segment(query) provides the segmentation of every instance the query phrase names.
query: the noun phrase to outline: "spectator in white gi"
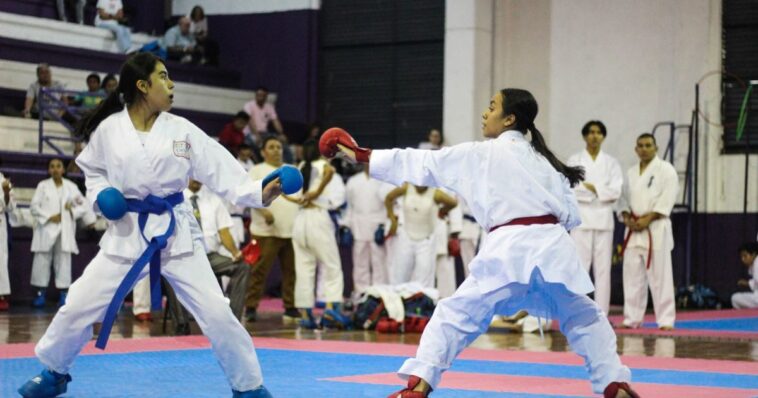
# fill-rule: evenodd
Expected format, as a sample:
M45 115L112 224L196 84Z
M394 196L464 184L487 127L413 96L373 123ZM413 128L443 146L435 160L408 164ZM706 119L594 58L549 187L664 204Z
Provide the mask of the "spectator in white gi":
M51 264L55 271L55 287L60 290L59 307L65 303L68 288L71 284L71 254L78 254L78 248L75 235L76 231L76 220L82 216L89 205L86 200L73 182L63 177L64 171L63 163L60 159L54 158L48 163L48 172L52 178L41 181L36 188L30 207L31 213L36 220L31 247L31 251L35 253L32 268L31 285L36 288L36 295L32 306L39 307L45 306L45 293L50 280Z
M392 186L388 184L369 177L367 166L361 171L349 178L346 185L347 203L346 225L350 228L353 238L352 256L353 264L353 296L357 296L371 285L387 284L389 280L386 259L386 251L383 245L379 246L375 240L375 233L380 224L386 224L387 220L384 199Z
M570 157L567 163L570 166L582 166L585 171L585 180L573 188L577 200L582 223L570 233L576 244L579 256L588 273L592 267L594 275L594 299L600 308L607 314L609 309L611 293L611 267L614 223L613 210L622 192L623 180L623 173L617 160L600 149L607 135L606 126L600 121L594 120L586 123L582 129L582 135L586 145L586 149Z

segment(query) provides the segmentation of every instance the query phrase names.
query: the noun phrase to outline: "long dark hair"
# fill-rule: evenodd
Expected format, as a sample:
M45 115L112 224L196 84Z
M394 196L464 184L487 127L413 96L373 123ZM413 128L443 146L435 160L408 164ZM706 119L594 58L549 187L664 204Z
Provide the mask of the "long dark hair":
M105 118L122 110L125 104L130 105L143 98L143 94L138 90L136 85L137 81L142 80L150 81L150 76L155 69L157 63L164 62L151 53L138 53L128 58L122 66L120 72L120 78L117 90L111 94L96 107L82 118L77 124L75 130L75 135L84 139L87 141L92 133Z
M320 158L320 154L318 148L317 142L313 139L309 139L304 142L302 147L304 164L301 168L301 172L303 176L303 192L308 192L310 186L311 180L312 166L312 162Z
M581 167L571 167L566 165L557 158L547 146L541 132L535 127L534 122L538 112L538 106L536 100L528 90L508 88L500 90L503 97L503 117L513 114L516 118L516 123L515 128L525 134L528 130L532 136L531 144L535 150L546 158L554 168L568 179L572 187L581 182L584 178L584 169Z

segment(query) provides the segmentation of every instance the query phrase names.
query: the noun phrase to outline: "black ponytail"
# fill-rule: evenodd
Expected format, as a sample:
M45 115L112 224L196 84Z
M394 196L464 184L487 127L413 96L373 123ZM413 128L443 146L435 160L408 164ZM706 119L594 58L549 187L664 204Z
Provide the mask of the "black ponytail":
M142 80L150 81L150 76L155 69L157 63L163 63L161 59L150 53L138 53L129 57L122 66L120 72L120 78L117 90L112 93L96 107L80 119L75 128L74 135L85 140L89 140L90 135L94 132L100 123L109 116L122 110L125 105L130 105L142 98L142 93L137 89L136 85L137 81Z
M320 156L317 143L314 139L307 139L303 144L303 157L304 163L301 169L301 172L303 176L303 193L308 192L310 187L312 170L312 162L318 159Z
M538 106L536 101L529 91L521 89L502 89L501 94L503 97L503 117L513 114L516 118L516 128L524 134L531 132L532 137L531 144L535 150L546 158L554 168L568 179L572 187L584 180L584 169L581 167L571 167L566 165L557 158L547 146L541 132L534 126L534 120L538 111Z

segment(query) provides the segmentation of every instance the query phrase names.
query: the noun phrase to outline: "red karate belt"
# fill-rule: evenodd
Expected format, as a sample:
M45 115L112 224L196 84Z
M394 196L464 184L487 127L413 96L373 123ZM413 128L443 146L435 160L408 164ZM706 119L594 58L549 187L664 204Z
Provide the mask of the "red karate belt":
M646 269L649 269L650 267L652 255L652 236L649 227L645 229L648 236L648 254L646 264ZM630 238L633 233L638 231L633 231L629 228L623 243L621 253L622 258L623 256ZM639 216L631 212L631 218L635 221L639 220Z
M512 220L506 223L495 226L489 229L489 234L496 230L502 227L512 226L517 225L527 225L550 224L558 224L559 220L553 215L541 215L543 216L538 216L518 218Z

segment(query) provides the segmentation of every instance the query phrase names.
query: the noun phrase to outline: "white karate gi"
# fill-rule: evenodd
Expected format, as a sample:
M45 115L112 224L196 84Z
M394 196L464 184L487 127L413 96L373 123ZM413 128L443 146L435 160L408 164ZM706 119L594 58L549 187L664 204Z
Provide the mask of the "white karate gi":
M377 245L375 241L375 232L380 224L388 225L384 200L388 185L378 180L370 178L366 172L359 172L350 178L346 184L347 204L346 225L350 228L353 238L353 245L352 249L354 293L359 294L372 285L387 284L389 280L386 261L386 251L384 246Z
M619 213L626 211L638 216L653 212L661 214L665 217L654 221L648 226L653 245L650 268L646 270L649 248L649 239L647 230L631 234L625 250L623 264L624 307L624 325L631 327L641 326L647 305L649 285L658 327L673 327L675 322L675 300L671 252L674 246L672 226L669 216L675 204L679 186L678 176L673 166L669 163L660 159L656 156L640 176L638 164L627 171L627 186L619 203ZM629 233L627 228L625 235Z
M341 221L341 207L345 204L347 199L346 186L341 176L335 172L334 176L327 185L322 193L333 227L335 219L332 217L336 215L337 225L344 225ZM316 294L316 300L323 303L329 302L326 298L324 283L326 279L325 272L327 272L324 265L317 261ZM337 248L339 253L339 244ZM340 254L340 263L342 258ZM344 286L344 278L343 280L343 288ZM336 230L335 237L336 239Z
M425 288L434 288L436 272L436 257L435 232L439 207L434 200L435 188L429 188L421 194L413 185L408 185L405 194L402 198L403 223L397 229L397 234L393 243L393 261L389 268L390 278L390 284L395 285L410 282L416 282Z
M756 257L749 269L749 273L752 278L748 281L751 292L740 292L732 294L731 300L733 308L738 309L745 309L758 308L758 257Z
M115 187L127 198L143 199L150 194L163 197L185 190L190 178L196 179L235 204L253 207L262 207L262 182L250 179L240 164L220 145L186 119L166 112L158 116L149 134L139 133L135 129L125 109L104 119L92 136L89 144L76 160L86 177L87 195L99 210L95 201L99 192L108 187ZM173 208L176 220L175 230L162 254L161 273L173 287L181 304L190 311L211 343L215 354L233 389L243 391L256 388L262 384L261 371L250 336L233 314L212 271L204 249L203 236L189 204L183 202ZM36 347L36 354L44 365L58 373L68 373L77 355L92 336L92 324L103 319L106 309L121 281L147 246L137 222L138 213L129 212L121 219L111 223L100 242L101 249L69 291L66 304L58 312ZM144 232L147 239L165 233L171 215L167 212L160 215L149 215ZM141 277L148 275L148 267L144 267Z
M51 262L55 272L55 284L58 289L67 289L71 284L71 254L78 254L78 247L76 241L76 220L85 213L88 203L75 184L66 178L62 178L62 186L56 187L54 180L50 178L40 182L36 189L30 205L30 210L37 223L34 229L31 247L31 251L35 253L32 268L31 285L43 289L49 285ZM56 223L49 221L50 216L61 214L61 221ZM71 205L70 211L65 209L66 203Z
M571 166L582 166L585 171L585 181L594 185L597 195L580 183L574 187L582 223L570 233L576 244L580 258L586 271L593 270L595 287L594 300L607 315L609 309L611 293L611 268L614 224L613 209L622 192L623 176L621 168L617 160L602 151L599 152L594 161L588 151L584 150L569 158L567 164Z
M9 250L9 246L7 229L9 220L6 214L12 212L15 207L15 201L13 197L13 192L10 193L9 203L5 203L5 196L1 187L0 190L0 296L5 296L10 295L11 289L8 270ZM5 179L4 175L0 172L0 186L1 186Z
M334 225L327 210L334 203L335 195L329 193L328 185L319 197L311 203L311 207L301 207L294 221L292 236L295 258L296 279L295 284L295 307L300 308L312 308L315 304L315 295L317 264L323 267L321 291L325 302L338 303L343 301L343 289L344 285L341 261L336 240ZM327 162L321 158L312 162L309 191L317 190L321 182ZM340 179L339 175L335 174L332 179Z
M556 225L505 226L489 233L470 268L471 274L451 297L440 301L422 337L416 358L407 360L399 371L401 377L419 376L435 387L439 384L442 372L448 369L458 353L489 327L490 321L495 313L513 313L523 308L535 315L547 315L558 320L572 348L585 359L594 391L601 392L612 381L630 381L630 370L622 365L616 352L616 338L603 312L585 295L594 288L579 259L574 245L566 230L580 224L576 201L565 177L556 172L546 159L537 153L519 131L506 131L494 140L461 144L436 151L408 150L374 150L371 157L370 174L376 178L393 183L407 182L427 186L443 186L455 192L467 202L476 220L487 230L515 219L530 216L554 215L561 223Z

